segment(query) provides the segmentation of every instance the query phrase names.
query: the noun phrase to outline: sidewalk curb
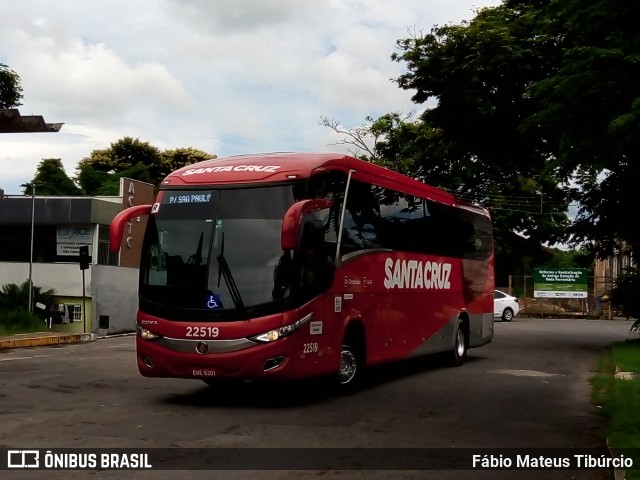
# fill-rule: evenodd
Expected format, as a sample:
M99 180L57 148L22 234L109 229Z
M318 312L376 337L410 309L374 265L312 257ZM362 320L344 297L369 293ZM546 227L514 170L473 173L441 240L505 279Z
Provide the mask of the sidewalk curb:
M65 344L91 342L96 341L97 337L95 333L80 333L76 334L66 334L52 335L52 334L37 336L26 336L21 339L19 335L15 335L14 338L0 340L0 350L6 349L44 346L60 344Z
M137 333L133 332L129 332L125 333L121 333L117 334L105 335L97 336L97 340L101 340L113 338L124 337L133 336Z

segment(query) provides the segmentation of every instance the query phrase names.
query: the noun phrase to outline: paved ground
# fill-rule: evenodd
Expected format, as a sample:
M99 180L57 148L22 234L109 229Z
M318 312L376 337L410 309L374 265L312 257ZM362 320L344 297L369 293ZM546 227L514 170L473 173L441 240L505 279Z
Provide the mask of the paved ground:
M338 470L327 465L299 470L249 470L244 466L238 470L209 470L202 462L218 448L307 448L316 453L320 448L363 449L373 455L379 449L419 447L430 457L434 448L476 451L486 448L500 448L504 454L516 448L571 448L599 446L601 419L591 401L589 380L601 349L628 336L629 322L565 320L516 319L512 322L496 322L496 337L493 343L470 352L469 362L454 370L427 358L373 369L363 389L349 396L333 396L319 384L280 386L251 384L225 389L208 388L200 381L140 377L135 360L135 339L132 335L73 345L7 349L0 352L0 445L28 448L94 448L103 451L115 447L138 448L199 449L194 459L200 462L190 470L155 469L148 472L94 471L0 472L3 480L32 478L54 480L119 480L126 478L157 480L251 479L283 480L316 478L374 480L393 479L486 480L605 480L600 471L567 471L435 470L415 468L408 470Z

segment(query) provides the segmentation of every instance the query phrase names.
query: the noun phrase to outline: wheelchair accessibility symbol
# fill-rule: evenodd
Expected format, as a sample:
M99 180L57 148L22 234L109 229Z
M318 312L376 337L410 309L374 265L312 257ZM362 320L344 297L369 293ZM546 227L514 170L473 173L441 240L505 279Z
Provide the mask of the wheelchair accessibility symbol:
M211 294L207 296L206 307L209 309L217 309L222 307L222 304L219 296L215 294Z

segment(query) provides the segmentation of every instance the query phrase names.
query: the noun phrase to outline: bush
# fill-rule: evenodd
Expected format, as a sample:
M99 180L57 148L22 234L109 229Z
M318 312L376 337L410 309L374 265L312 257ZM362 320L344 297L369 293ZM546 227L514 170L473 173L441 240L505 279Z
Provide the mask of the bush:
M612 307L616 308L622 315L628 318L640 319L640 272L635 269L626 269L624 273L620 275L614 284L610 298Z
M22 284L18 285L14 283L5 284L0 289L0 311L5 310L28 310L29 296L29 281L25 280ZM45 290L37 286L32 286L32 306L39 302L45 305L49 305L53 300L55 293L55 289Z
M26 279L21 285L12 283L3 285L0 289L0 334L4 335L37 331L41 331L46 329L42 315L38 311L29 312L29 283ZM37 302L47 305L51 304L53 300L54 290L44 290L40 287L32 286L32 303L34 306Z
M15 309L5 310L0 310L0 334L7 335L17 333L21 333L46 330L46 326L41 318L37 315L26 310Z

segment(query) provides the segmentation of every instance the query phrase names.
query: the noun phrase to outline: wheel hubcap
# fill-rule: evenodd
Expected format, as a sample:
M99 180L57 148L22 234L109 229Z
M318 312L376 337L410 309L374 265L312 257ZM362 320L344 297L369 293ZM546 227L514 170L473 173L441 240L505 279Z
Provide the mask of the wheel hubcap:
M465 345L464 334L463 332L460 328L457 333L457 353L459 357L460 357L464 356L465 350Z
M352 351L343 349L341 352L340 367L338 378L340 384L346 384L350 382L354 377L356 373L357 367L357 361L356 357Z

